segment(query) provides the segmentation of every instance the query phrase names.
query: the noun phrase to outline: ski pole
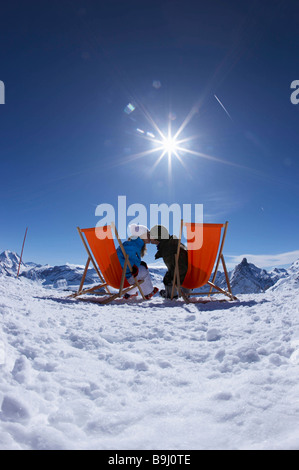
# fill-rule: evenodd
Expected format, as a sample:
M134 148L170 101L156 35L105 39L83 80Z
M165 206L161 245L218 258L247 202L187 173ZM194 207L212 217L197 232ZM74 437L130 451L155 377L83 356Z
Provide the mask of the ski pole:
M20 268L20 267L22 259L23 251L26 237L27 233L28 227L26 229L24 238L22 247L20 259L18 268L17 277L18 279Z

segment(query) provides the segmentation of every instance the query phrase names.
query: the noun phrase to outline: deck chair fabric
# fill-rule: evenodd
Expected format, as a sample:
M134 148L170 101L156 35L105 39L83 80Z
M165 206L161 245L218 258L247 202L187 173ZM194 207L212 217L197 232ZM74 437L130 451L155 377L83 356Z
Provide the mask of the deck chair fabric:
M190 295L195 295L199 296L206 295L210 296L214 288L214 293L221 293L233 300L238 300L232 293L222 251L228 223L223 224L195 223L186 223L187 235L188 261L188 269L182 285L179 284L178 267L177 263L173 283L173 287L172 292L177 289L180 295L187 301ZM227 291L214 284L220 260L223 266L227 285ZM180 288L183 288L190 290L197 289L206 285L209 286L209 292L188 293ZM212 281L210 279L215 265L215 269ZM179 256L179 249L176 258L177 260ZM223 236L221 230L224 229Z
M81 229L87 240L90 248L98 265L99 269L108 285L114 288L119 289L123 270L120 264L113 239L111 227L109 225L104 227L100 227L84 229ZM126 278L124 281L124 287L129 287L130 285Z
M187 240L195 240L196 238L196 245L198 245L198 249L188 249L188 270L184 280L182 286L188 289L192 289L202 287L209 281L216 259L220 243L222 224L204 224L186 223L187 233ZM190 242L195 244L195 241Z
M76 297L103 288L106 290L106 297L101 303L107 303L119 297L134 288L138 287L142 297L145 298L140 284L144 281L137 281L136 279L134 284L129 284L125 276L127 265L131 269L128 257L125 253L122 243L118 236L116 228L113 227L120 246L124 253L126 260L124 267L121 266L116 250L112 233L111 226L97 227L83 229L77 228L82 241L88 254L88 258L82 278L80 286L77 292L69 297ZM87 289L83 289L86 273L91 261L99 277L101 284L92 287ZM109 287L117 289L117 292L111 293Z

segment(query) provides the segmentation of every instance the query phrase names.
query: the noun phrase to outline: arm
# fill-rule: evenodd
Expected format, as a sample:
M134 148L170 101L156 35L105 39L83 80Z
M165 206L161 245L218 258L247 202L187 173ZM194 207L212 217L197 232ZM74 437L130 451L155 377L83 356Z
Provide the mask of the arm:
M129 258L129 261L132 267L132 273L135 277L138 273L138 269L140 265L141 261L141 249L142 249L144 245L144 241L139 238L135 238L137 239L132 239L128 241L127 241L123 244L125 251ZM136 268L133 269L134 265ZM136 270L137 267L137 272Z

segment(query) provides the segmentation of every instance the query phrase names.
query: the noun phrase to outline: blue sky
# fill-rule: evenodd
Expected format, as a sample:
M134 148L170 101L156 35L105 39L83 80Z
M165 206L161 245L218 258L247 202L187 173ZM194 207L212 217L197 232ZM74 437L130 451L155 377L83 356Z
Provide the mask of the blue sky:
M141 203L149 209L150 204L204 204L204 221L219 223L230 221L225 247L226 258L230 267L245 255L260 267L286 265L299 257L298 232L299 106L291 103L291 81L299 79L298 62L299 38L297 31L298 6L295 1L254 1L250 2L228 1L106 1L65 1L13 1L1 6L0 80L5 83L5 104L0 106L0 158L1 162L0 193L0 251L7 249L20 252L26 227L28 231L23 260L50 264L85 263L85 253L75 227L93 227L98 221L94 211L101 202L116 206L118 195L126 195L128 204ZM166 133L170 115L173 132L177 130L193 109L193 117L181 133L181 138L197 137L186 143L187 150L212 156L214 160L181 151L182 163L174 156L170 179L167 156L154 168L161 151L137 158L131 156L150 150L153 144L141 136L137 129L158 134L145 115L145 109L162 131ZM124 111L129 102L136 108L129 114ZM154 248L150 246L148 260L153 261Z

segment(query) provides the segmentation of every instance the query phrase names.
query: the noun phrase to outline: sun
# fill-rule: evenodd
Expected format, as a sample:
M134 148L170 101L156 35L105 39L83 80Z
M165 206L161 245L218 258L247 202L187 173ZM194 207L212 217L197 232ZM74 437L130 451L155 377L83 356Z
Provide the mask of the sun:
M153 169L157 166L164 156L168 156L168 168L170 173L171 169L172 159L175 157L184 167L186 169L182 156L182 155L189 150L181 145L190 139L178 140L179 134L180 136L181 129L173 135L171 127L171 122L169 119L168 125L168 129L167 133L163 133L161 129L155 124L153 124L159 136L150 139L153 145L153 151L161 151L160 155L154 164Z
M175 137L174 137L170 135L168 136L163 138L163 139L161 142L161 144L165 153L166 153L170 156L177 154L177 153L179 149L179 145Z
M169 114L169 119L165 126L167 128L162 130L146 108L140 101L136 105L128 104L125 109L126 114L130 114L134 112L137 105L150 126L150 130L146 130L139 127L136 129L137 135L150 144L145 150L131 155L121 160L120 164L125 164L140 158L147 157L158 152L157 160L153 163L150 171L152 173L161 161L166 157L168 162L168 169L169 177L171 177L173 159L177 160L192 178L190 171L190 165L186 163L187 156L197 157L214 162L235 166L239 165L217 157L199 151L192 148L190 144L195 139L199 139L198 135L183 137L185 129L193 118L198 112L198 104L194 105L175 132L172 131L172 118Z

